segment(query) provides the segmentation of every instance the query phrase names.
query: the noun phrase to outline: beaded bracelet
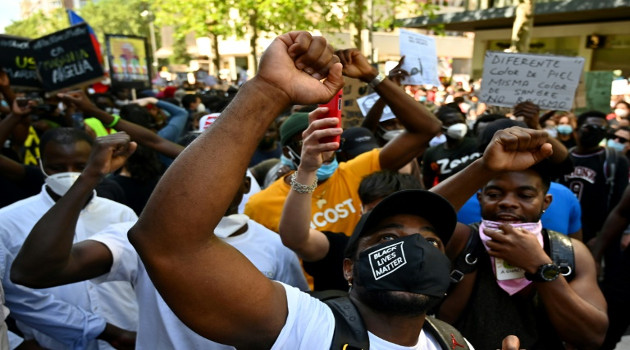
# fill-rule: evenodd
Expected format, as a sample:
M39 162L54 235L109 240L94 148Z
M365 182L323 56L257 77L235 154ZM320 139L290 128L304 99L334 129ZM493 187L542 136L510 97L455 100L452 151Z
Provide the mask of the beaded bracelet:
M316 177L312 185L308 186L297 182L297 171L290 176L290 184L292 189L297 192L301 194L308 194L312 193L316 188L318 183L318 181Z

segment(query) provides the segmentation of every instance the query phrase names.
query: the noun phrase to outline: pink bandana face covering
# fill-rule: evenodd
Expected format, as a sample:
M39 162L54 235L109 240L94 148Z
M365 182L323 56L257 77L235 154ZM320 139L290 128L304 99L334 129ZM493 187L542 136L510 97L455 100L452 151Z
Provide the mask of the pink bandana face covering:
M491 262L499 286L510 295L514 295L529 285L531 282L524 277L525 270L511 265L502 259L490 256ZM508 224L516 229L520 228L530 232L536 236L542 248L543 245L542 227L540 219L538 222L530 223ZM487 220L482 220L479 229L479 234L483 244L488 252L489 249L486 243L492 239L484 233L485 229L490 229L499 230L499 226L503 223Z

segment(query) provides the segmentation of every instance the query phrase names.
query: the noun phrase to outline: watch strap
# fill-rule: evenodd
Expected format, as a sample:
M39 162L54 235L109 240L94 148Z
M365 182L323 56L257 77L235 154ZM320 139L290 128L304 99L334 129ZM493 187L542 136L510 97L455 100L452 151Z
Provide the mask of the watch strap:
M386 77L384 74L380 73L378 73L376 77L371 80L368 84L373 90L376 86L378 86L384 79L385 81Z

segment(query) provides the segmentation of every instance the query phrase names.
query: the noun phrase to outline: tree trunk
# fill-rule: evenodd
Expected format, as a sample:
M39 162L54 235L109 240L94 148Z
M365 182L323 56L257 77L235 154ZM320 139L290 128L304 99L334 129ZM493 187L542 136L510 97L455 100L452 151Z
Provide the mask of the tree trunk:
M252 35L250 39L251 52L253 56L253 66L254 64L253 70L254 74L257 74L258 65L257 48L258 33L257 22L257 16L258 14L256 10L254 10L250 16L250 25L252 29Z
M511 52L520 52L525 53L529 51L529 45L533 28L535 0L519 0L516 11L516 15L513 26L511 45L508 51Z
M218 35L214 34L212 34L212 38L213 42L212 44L214 53L213 52L213 56L212 60L216 68L216 75L218 78L221 67L220 66L221 58L220 60L219 45L219 39Z
M357 31L357 33L354 38L355 47L363 52L362 37L362 31L364 28L364 0L356 0L356 12L357 10L356 17L354 23L353 23Z

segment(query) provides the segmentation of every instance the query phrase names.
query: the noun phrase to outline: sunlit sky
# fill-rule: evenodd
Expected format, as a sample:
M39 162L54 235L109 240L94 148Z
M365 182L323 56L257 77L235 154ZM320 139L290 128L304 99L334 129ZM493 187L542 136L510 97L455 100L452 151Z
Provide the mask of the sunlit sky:
M20 14L20 10L19 1L15 0L0 0L0 33L4 33L4 28L12 23L13 20L19 20Z

